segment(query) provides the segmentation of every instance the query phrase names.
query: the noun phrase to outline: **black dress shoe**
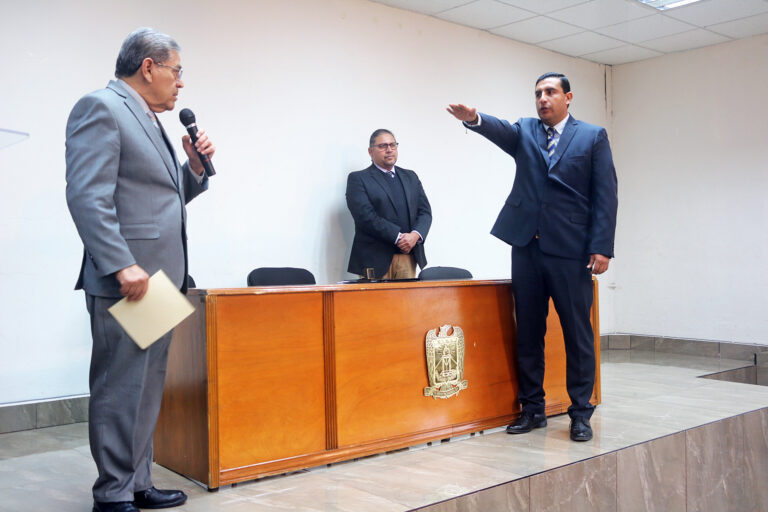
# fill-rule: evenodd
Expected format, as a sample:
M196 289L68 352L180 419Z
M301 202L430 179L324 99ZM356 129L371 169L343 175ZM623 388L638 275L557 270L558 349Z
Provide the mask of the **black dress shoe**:
M149 489L134 493L134 502L136 506L142 509L158 509L174 507L184 504L187 499L187 495L183 492L179 490L159 490L154 487L150 487Z
M140 512L133 502L102 502L94 501L93 512Z
M582 442L592 440L593 434L589 419L582 417L575 417L577 418L572 418L570 428L570 437L572 441Z
M517 434L528 433L533 429L546 427L547 424L546 415L542 413L538 414L531 414L523 412L520 417L506 428L506 432L509 434Z

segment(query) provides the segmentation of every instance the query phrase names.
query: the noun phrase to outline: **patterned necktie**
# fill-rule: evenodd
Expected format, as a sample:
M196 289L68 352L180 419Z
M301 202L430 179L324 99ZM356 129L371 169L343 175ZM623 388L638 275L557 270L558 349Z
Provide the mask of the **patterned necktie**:
M547 148L548 154L551 159L555 151L556 147L555 136L555 132L554 128L550 127L547 130Z
M395 174L394 171L386 171L386 172L390 178L394 179L395 178Z

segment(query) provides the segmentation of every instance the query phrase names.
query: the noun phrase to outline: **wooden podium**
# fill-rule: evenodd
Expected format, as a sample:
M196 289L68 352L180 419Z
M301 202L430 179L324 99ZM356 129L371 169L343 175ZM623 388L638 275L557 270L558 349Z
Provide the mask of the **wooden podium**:
M222 485L373 454L504 425L519 416L515 362L515 328L510 280L441 281L191 290L188 295L197 310L174 331L161 412L155 434L155 462L215 489ZM428 382L425 342L426 332L446 324L462 327L465 339L464 375L469 386L454 397L439 399L423 396ZM545 385L548 415L566 412L569 402L565 384L565 357L559 320L551 306L547 332ZM600 403L598 299L596 279L592 317L598 366L592 403Z

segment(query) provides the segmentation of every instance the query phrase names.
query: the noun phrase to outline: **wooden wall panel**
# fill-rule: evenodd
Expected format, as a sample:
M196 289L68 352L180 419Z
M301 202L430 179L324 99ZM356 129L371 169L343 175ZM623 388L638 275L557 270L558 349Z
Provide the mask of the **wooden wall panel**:
M219 457L221 469L230 469L257 463L326 450L323 330L323 293L261 295L219 296L217 302L217 320Z

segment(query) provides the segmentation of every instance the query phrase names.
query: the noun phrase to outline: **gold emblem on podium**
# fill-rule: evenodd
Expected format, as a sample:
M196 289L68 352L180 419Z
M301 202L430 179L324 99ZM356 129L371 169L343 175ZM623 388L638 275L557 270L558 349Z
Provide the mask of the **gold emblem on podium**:
M460 390L467 389L468 381L463 379L465 347L464 337L462 329L458 326L442 325L439 330L433 329L428 332L426 338L426 358L429 382L430 386L424 388L424 396L431 396L435 399L440 398L444 399L458 394ZM447 333L452 327L452 335Z

